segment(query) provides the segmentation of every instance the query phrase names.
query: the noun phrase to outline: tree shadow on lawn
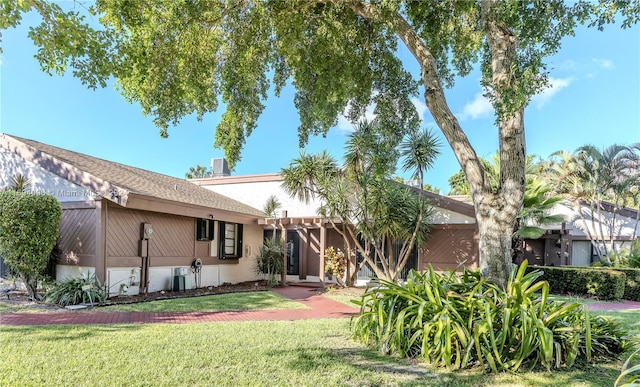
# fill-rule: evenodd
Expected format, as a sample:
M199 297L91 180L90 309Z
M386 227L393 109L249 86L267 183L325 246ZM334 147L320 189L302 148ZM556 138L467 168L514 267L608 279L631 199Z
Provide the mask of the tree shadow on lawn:
M620 372L616 364L597 363L593 364L577 364L569 370L561 369L548 372L543 368L528 372L490 374L477 367L461 370L450 371L432 368L418 360L402 359L381 354L372 349L352 347L348 345L344 348L331 349L314 347L298 348L293 354L289 351L280 351L271 355L294 358L286 364L290 369L300 373L329 372L333 369L347 367L353 369L345 373L354 377L345 383L349 385L377 385L380 380L385 380L384 384L407 386L497 386L507 385L530 386L611 386Z
M54 342L61 341L66 342L90 338L98 335L116 333L124 331L135 331L142 328L145 324L121 324L115 325L98 324L94 325L53 325L23 326L2 326L0 334L5 334L18 335L26 340L30 337L35 337L39 341L45 341Z

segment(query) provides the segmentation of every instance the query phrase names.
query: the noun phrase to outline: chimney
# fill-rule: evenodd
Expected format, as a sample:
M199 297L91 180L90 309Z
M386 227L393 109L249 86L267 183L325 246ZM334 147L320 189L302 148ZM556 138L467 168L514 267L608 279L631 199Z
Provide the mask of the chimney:
M211 161L211 167L212 177L230 176L230 173L227 162L225 158L212 158Z

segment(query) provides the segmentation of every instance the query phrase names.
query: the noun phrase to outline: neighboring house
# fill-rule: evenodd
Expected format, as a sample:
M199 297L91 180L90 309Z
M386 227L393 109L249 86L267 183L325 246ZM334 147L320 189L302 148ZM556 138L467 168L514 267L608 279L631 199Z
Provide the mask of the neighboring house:
M545 227L547 231L541 238L533 240L528 239L524 241L524 249L518 260L527 259L530 264L553 266L567 265L578 266L589 266L593 263L598 261L598 254L596 249L600 248L603 255L605 250L604 242L608 251L612 240L618 249L631 247L632 239L640 237L640 226L638 222L638 211L628 208L616 209L609 203L604 203L601 209L592 214L588 205L582 205L578 207L572 202L566 201L558 204L550 211L550 215L562 215L566 221L562 223Z
M270 237L275 229L279 236L286 235L287 246L290 253L287 271L289 281L306 280L324 280L324 251L330 246L344 251L343 239L327 220L316 214L321 202L316 200L307 204L295 198L291 198L282 187L282 177L279 173L236 176L230 176L226 173L214 170L214 178L193 179L189 181L215 192L235 199L252 207L263 208L269 196L275 195L281 203L276 219L263 218L259 222L264 228L264 238ZM470 267L476 267L478 262L477 235L473 205L428 192L423 192L436 209L430 221L432 225L430 237L424 245L414 250L415 255L407 267L425 271L430 263L437 270L453 269L463 262ZM359 279L368 280L373 274L371 270L364 269L359 274ZM211 165L225 165L218 162Z
M111 295L123 293L128 286L127 294L136 294L142 291L152 292L167 289L212 286L256 280L255 255L263 240L263 228L257 221L265 217L261 210L180 179L97 158L18 137L0 134L0 190L8 186L10 178L20 173L30 179L32 192L52 195L61 203L63 210L58 243L60 254L56 270L56 278L76 277L93 273L107 286Z

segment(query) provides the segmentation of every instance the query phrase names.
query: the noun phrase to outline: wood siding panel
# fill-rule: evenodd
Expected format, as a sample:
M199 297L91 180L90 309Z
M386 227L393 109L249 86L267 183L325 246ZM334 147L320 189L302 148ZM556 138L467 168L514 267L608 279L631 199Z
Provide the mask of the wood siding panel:
M309 244L307 248L307 275L314 276L320 276L319 269L320 271L320 229L309 229L307 235Z
M195 256L201 258L205 257L209 257L211 253L211 248L210 244L216 242L214 241L208 242L197 241L195 245Z
M149 257L193 257L195 245L195 222L193 218L176 216L140 211L119 209L109 207L107 230L107 257L129 257L139 255L139 241L141 237L141 223L148 223L152 225L154 231L150 238L149 245Z
M455 226L437 226L433 227L429 238L419 252L419 269L422 271L427 270L429 263L433 266L435 270L445 270L454 269L464 260L467 267L478 267L478 251L477 233L475 225L457 225Z
M71 208L63 211L60 227L60 232L58 241L58 245L61 250L61 254L59 260L59 264L69 265L92 266L96 265L97 238L96 227L98 224L98 217L96 208L83 208L77 209Z
M516 259L516 263L520 264L526 259L529 265L544 265L545 244L544 240L525 240L523 243L523 251L522 256Z

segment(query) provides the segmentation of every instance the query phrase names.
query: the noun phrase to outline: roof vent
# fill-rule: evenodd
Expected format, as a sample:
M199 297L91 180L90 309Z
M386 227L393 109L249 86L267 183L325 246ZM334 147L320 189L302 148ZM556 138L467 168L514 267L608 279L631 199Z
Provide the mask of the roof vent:
M230 176L230 170L229 170L227 162L225 158L212 158L211 161L211 167L212 177Z

